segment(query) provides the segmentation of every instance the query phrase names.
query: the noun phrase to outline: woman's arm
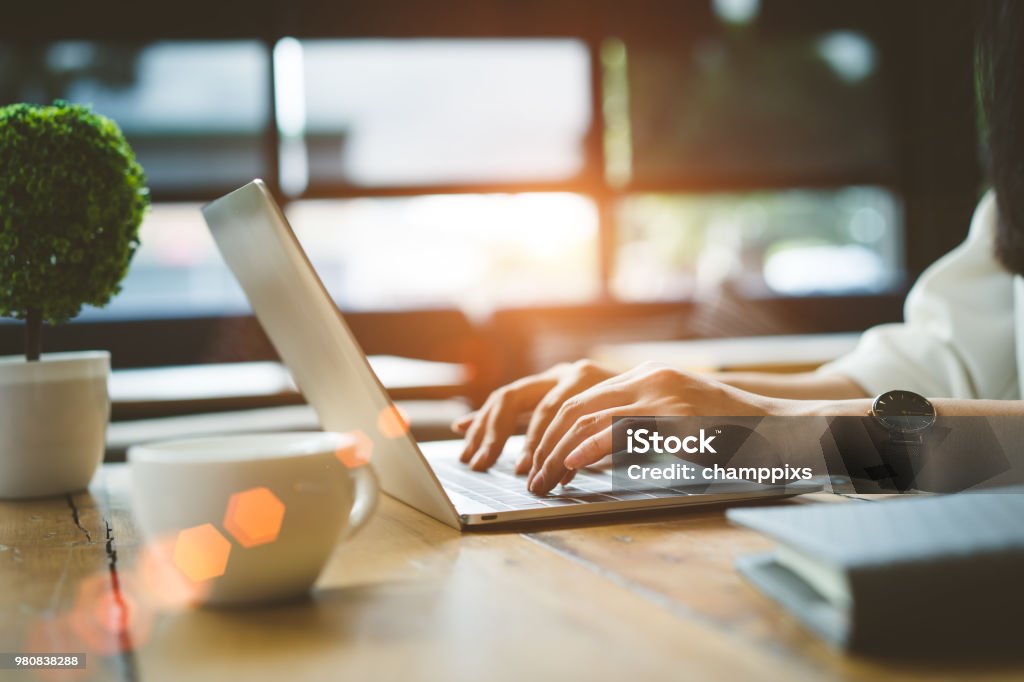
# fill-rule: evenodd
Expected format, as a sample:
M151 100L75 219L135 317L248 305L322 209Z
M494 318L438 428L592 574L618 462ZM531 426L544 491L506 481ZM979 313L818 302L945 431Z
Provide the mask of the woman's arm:
M938 416L1007 416L1024 417L1024 400L1001 400L930 398ZM851 400L789 401L781 413L797 416L860 416L869 414L872 399L853 399Z
M829 374L810 372L791 374L757 373L749 372L717 372L709 375L712 379L749 392L770 397L799 400L840 400L869 397L867 393L854 381L840 374Z
M531 491L544 494L560 482L570 480L575 470L596 462L611 452L612 418L617 415L743 416L868 416L872 400L854 381L839 374L812 373L789 375L725 373L714 375L698 375L656 365L643 365L618 376L586 361L560 366L539 375L527 377L496 391L480 410L457 421L453 427L468 436L462 460L483 471L497 459L519 416L531 414L525 451L517 465L517 473L530 473L527 483ZM983 415L1024 416L1024 401L935 398L932 402L940 416Z
M533 455L527 484L531 492L543 495L559 483L570 480L575 470L597 462L612 451L612 423L615 416L643 415L680 416L868 416L873 399L865 397L838 399L800 399L768 396L711 378L656 365L643 365L590 387L564 403L547 426ZM939 416L991 415L1024 416L1024 401L937 398L933 402ZM756 377L762 388L779 388L778 382L764 377Z
M480 409L455 421L452 426L455 432L466 436L466 443L460 460L479 472L488 469L496 460L522 417L529 416L524 452L516 467L517 474L527 474L532 464L532 456L544 433L563 403L598 383L614 377L614 373L588 360L558 365L545 372L523 378L496 390ZM838 400L867 397L866 393L853 381L837 374L819 374L812 372L799 374L735 373L724 372L705 376L713 381L734 387L748 393L771 398L795 400Z

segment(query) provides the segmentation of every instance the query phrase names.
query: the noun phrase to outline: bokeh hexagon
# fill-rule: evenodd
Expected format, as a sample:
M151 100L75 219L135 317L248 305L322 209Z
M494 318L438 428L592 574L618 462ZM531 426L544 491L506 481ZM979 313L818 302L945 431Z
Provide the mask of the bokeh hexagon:
M207 523L181 530L176 538L172 559L175 566L191 581L200 582L212 579L224 574L231 549L231 543L210 523Z
M370 462L372 456L374 445L373 440L362 431L358 429L347 433L355 439L354 447L343 447L336 450L335 455L346 467L351 469L366 465Z
M377 428L384 436L390 439L397 439L409 431L409 420L402 410L396 406L392 405L381 410L378 415L377 422Z
M261 486L249 489L232 495L229 501L223 524L225 528L245 549L269 543L277 539L281 528L285 512L285 505L269 488Z
M176 535L162 535L148 540L141 548L136 560L133 572L138 590L138 596L151 608L157 611L177 611L190 604L202 603L213 587L209 582L193 582L183 575L182 571L175 566L172 560L176 543Z

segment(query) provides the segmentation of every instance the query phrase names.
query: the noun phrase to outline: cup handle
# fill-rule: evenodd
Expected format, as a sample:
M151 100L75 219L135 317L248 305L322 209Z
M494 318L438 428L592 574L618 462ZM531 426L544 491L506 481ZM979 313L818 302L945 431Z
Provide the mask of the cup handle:
M379 484L376 476L371 466L365 465L350 470L355 479L355 501L346 524L339 539L344 540L353 536L365 526L372 516L376 508L379 497Z

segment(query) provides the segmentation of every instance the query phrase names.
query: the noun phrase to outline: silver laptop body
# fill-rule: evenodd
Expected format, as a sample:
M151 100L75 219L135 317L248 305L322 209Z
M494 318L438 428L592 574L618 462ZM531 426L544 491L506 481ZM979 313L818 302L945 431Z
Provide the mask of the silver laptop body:
M569 487L560 487L545 497L534 496L527 491L524 478L513 475L511 451L518 453L522 440L513 438L498 463L487 473L473 472L457 461L462 441L456 440L418 444L408 432L389 439L377 427L379 416L393 407L390 398L369 365L367 359L315 271L279 207L261 180L256 180L203 207L204 216L222 256L241 285L259 321L326 431L362 432L373 441L371 463L386 493L456 529L559 517L605 515L652 508L703 505L787 495L785 489L740 481L713 487L713 491L613 490L611 471L598 469L581 470Z

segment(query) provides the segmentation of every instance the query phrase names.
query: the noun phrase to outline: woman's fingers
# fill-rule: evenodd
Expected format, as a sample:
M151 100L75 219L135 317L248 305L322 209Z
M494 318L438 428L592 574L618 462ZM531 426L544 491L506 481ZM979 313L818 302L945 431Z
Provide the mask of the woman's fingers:
M533 458L532 452L524 449L524 450L520 455L516 463L514 471L516 475L525 475L531 470Z
M565 401L590 387L577 378L571 380L561 382L548 392L538 404L531 416L524 442L523 454L517 465L515 473L520 476L526 474L531 470L534 460L534 456L545 432Z
M611 427L613 418L616 416L628 413L633 407L619 406L598 412L581 416L568 430L553 448L547 458L549 460L553 458L562 461L572 453L582 443L591 436ZM597 461L607 453L606 452L596 459L585 462L578 467L565 467L570 470L591 464ZM538 468L542 467L545 462L540 462Z
M534 453L545 431L562 403L576 392L571 392L569 387L564 387L558 385L539 402L531 417L526 433L522 455L516 467L515 474L520 475L528 473L532 465Z
M613 430L610 423L607 427L596 433L589 436L575 446L562 463L572 473L580 469L598 462L612 452L613 442Z
M610 371L588 360L581 360L568 365L563 365L555 369L555 375L561 377L559 381L539 402L533 412L526 433L523 455L520 459L516 469L516 474L526 474L532 466L534 453L539 445L543 435L565 401L582 392L614 376Z
M582 414L595 412L613 406L634 403L636 386L643 383L649 373L658 367L645 364L623 373L610 376L589 388L572 401L565 401L556 412L555 419L551 419L531 457L520 460L520 467L530 466L528 488L536 472L541 468L554 447L563 437L566 431L573 426ZM620 409L608 415L623 414L629 413Z
M483 427L488 417L490 406L490 397L483 407L474 413L473 419L466 431L464 443L464 448L460 456L461 463L468 463L478 449L483 436Z
M478 413L477 411L473 411L454 420L451 424L451 429L456 433L463 435L465 433L476 417Z
M534 454L528 486L533 491L533 479L556 447L570 429L577 425L577 421L584 421L578 428L592 428L599 418L598 413L604 410L620 406L628 402L615 385L599 384L566 401L561 407L543 435ZM552 487L556 480L548 488Z
M612 428L609 423L607 426L589 434L573 446L559 446L544 463L530 483L530 491L535 494L544 494L548 492L571 472L591 463L597 462L610 452L612 447Z
M543 374L525 378L498 389L489 396L483 407L474 414L471 422L466 429L465 446L460 458L463 463L472 463L474 469L485 470L492 464L501 453L508 438L513 432L520 414L531 409L558 381L552 376Z
M485 425L479 448L470 460L470 467L476 471L485 471L490 468L501 454L507 439L511 436L515 429L518 413L513 403L514 398L511 394L507 393L499 397L490 411L488 418Z

